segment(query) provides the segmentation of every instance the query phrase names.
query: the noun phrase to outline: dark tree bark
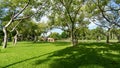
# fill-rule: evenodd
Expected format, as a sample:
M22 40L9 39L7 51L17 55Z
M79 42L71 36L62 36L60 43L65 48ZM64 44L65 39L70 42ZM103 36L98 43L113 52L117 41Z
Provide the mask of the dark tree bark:
M106 43L109 43L110 35L110 28L108 28L106 35Z

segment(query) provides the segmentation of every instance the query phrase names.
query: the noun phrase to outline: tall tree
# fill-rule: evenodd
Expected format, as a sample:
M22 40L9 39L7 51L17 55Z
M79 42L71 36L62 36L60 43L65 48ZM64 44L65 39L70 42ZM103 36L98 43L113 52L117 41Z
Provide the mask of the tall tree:
M89 0L87 4L88 10L88 12L91 12L91 16L93 20L92 21L96 23L98 24L96 25L99 25L101 27L105 27L107 29L106 38L107 39L106 42L109 43L109 38L111 27L112 29L115 25L119 26L118 23L120 19L119 17L119 13L118 8L119 10L119 5L117 4L116 3L114 0L90 0L90 2Z
M80 23L83 21L84 21L84 12L82 12L82 7L84 4L84 0L52 0L51 3L53 6L51 7L52 9L51 10L51 14L54 16L50 17L53 19L51 19L53 24L55 24L55 28L57 25L57 27L62 29L63 30L70 32L71 38L71 40L72 46L76 46L78 43L77 35L76 35L78 31L79 27L78 29Z

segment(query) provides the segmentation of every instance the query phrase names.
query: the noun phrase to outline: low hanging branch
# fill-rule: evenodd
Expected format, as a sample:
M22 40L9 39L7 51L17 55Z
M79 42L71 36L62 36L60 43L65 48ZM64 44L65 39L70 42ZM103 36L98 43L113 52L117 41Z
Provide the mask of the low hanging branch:
M16 19L17 19L17 18L28 6L30 2L30 0L28 0L28 2L23 8L23 9L14 15L14 12L12 18L10 20L3 28L4 35L3 48L6 48L7 46L8 35L7 30L8 26L10 26L12 22Z
M12 27L14 28L9 32L13 32L16 28L22 21L22 20L18 22L15 26L16 27Z

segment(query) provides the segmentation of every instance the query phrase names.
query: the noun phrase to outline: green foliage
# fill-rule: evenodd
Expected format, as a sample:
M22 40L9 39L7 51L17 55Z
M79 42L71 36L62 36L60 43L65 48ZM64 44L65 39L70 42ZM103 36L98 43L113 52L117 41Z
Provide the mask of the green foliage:
M70 37L68 32L64 32L66 31L62 32L61 37L62 39L66 39Z
M60 34L55 32L52 33L48 36L51 38L53 38L57 40L61 39Z
M95 40L99 39L99 37L101 41L101 39L104 40L105 38L105 30L101 29L103 28L98 27L95 29L91 30L91 38Z
M79 38L79 39L83 40L88 39L87 35L89 35L89 29L85 27L84 27L80 29L79 30L79 36L78 34Z
M120 0L116 0L117 3L120 3Z
M44 32L45 32L48 26L44 23L36 23L32 21L30 21L24 20L26 21L22 21L17 28L22 37L24 37L24 41L25 39L29 40L32 39L33 40L35 36L39 36ZM19 28L19 26L20 26L20 27ZM24 28L24 29L23 30L23 28Z
M26 6L24 5L29 1L27 0L18 0L20 1L14 0L2 0L1 2L0 0L0 5L1 15L1 19L0 20L5 21L9 21L12 16L19 12L19 10L22 10L20 9L24 7L22 6ZM22 17L22 15L20 16L18 17ZM23 13L24 13L24 12L23 11ZM25 15L23 15L23 16L24 16Z

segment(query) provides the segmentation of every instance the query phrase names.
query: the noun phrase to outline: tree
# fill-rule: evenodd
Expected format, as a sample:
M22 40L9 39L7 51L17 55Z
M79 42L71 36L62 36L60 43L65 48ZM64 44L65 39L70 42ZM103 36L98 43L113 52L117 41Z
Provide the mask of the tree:
M8 34L7 36L8 32L7 34L7 29L10 25L16 21L26 19L31 17L34 18L38 18L38 15L40 19L40 16L44 15L42 14L42 10L41 9L47 6L46 5L45 2L46 4L47 0L43 0L39 1L35 0L18 0L20 1L12 0L13 1L9 0L10 1L2 0L4 1L0 1L0 12L3 12L1 13L0 13L1 17L0 18L1 21L3 22L7 21L7 23L4 23L3 27L4 37L4 41L3 48L6 48L7 46L7 42ZM25 4L26 2L26 6Z
M118 28L114 28L111 30L111 34L112 32L117 38L118 42L120 42L120 29Z
M116 25L118 26L118 24L117 24L119 20L119 13L118 15L119 11L116 11L119 9L115 9L119 6L115 6L115 3L113 6L113 2L114 4L115 2L111 0L97 0L93 1L95 0L90 0L87 4L87 6L89 10L88 12L91 12L92 22L93 22L97 25L99 26L107 29L106 36L106 42L109 43L110 30ZM113 7L114 6L116 7Z
M66 30L70 33L71 37L71 40L72 46L76 46L78 43L77 34L76 36L77 33L75 32L78 32L79 26L78 26L82 21L86 21L84 19L84 12L82 12L82 6L84 5L84 1L80 0L52 0L51 4L52 2L51 13L52 17L51 15L50 18L52 21L52 22L55 26L56 27L62 29L63 31L67 31Z
M30 2L30 0L28 0L27 4L20 11L18 11L22 7L23 4L21 2L20 3L16 1L13 1L11 2L11 1L0 1L1 3L6 3L6 5L2 5L6 7L3 7L3 10L5 11L5 10L8 10L8 15L7 15L4 17L4 15L3 16L4 18L3 18L3 21L5 19L9 20L9 22L5 24L3 27L3 32L4 32L4 42L3 42L3 48L6 48L7 46L8 33L7 33L7 28L9 27L13 21L18 20L18 19L23 19L27 17L20 16L20 14L22 14L23 11L27 8ZM10 5L11 3L13 3L13 5ZM19 4L19 5L16 5L16 4ZM14 4L13 2L15 2ZM13 7L15 7L13 8ZM17 9L17 8L19 8ZM9 11L9 10L11 10ZM20 4L21 3L21 4ZM22 4L22 5L21 4ZM12 7L11 7L12 6Z
M55 32L51 33L49 36L50 38L54 38L55 40L59 40L60 38L60 34Z
M61 39L66 39L70 37L68 32L65 32L65 31L61 33Z
M78 37L77 36L78 39L87 40L88 39L89 33L88 24L89 26L89 21L83 21L78 25L79 27L78 26L76 34Z
M95 39L97 42L101 40L102 39L106 39L104 38L105 34L106 34L104 29L100 27L95 28L97 29L92 29L91 32L93 39Z

